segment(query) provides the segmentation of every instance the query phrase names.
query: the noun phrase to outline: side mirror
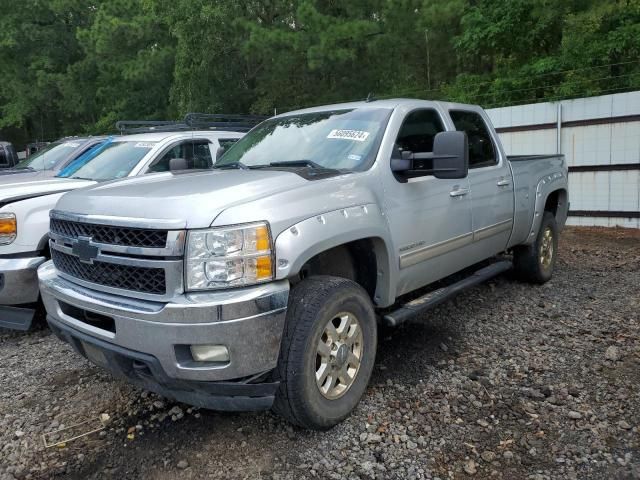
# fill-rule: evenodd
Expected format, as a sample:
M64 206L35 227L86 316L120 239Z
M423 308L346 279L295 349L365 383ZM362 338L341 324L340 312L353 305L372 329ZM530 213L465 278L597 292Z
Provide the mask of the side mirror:
M433 174L436 178L447 179L455 179L466 178L468 174L469 158L467 132L459 131L447 131L438 133L435 137L434 141L433 156Z
M221 146L220 145L217 149L216 154L216 161L223 155L225 151L225 147Z
M172 158L169 162L169 169L171 172L178 171L187 170L188 168L188 163L186 159L182 158Z

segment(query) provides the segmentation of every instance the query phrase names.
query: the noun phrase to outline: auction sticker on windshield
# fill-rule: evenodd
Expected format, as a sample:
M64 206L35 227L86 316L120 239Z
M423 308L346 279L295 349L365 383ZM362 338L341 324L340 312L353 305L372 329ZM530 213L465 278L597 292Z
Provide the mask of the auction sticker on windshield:
M334 129L329 134L326 138L333 139L343 139L352 140L356 141L363 142L368 138L370 132L354 130Z
M70 142L66 142L62 144L63 147L70 148L76 148L80 146L80 144L78 143Z
M155 143L149 142L137 142L134 146L134 148L145 148L150 149L154 147Z

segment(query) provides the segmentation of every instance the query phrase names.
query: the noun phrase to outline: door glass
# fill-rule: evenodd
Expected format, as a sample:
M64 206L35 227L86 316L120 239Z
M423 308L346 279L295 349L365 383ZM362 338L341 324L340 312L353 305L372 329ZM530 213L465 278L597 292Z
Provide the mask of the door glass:
M428 153L433 151L434 139L437 133L444 131L444 126L438 113L432 109L422 109L414 111L407 115L398 134L394 147L394 157L400 157L402 151L408 151L414 153ZM433 168L433 159L420 160L422 169L429 170Z
M213 162L209 142L205 140L200 141L189 141L178 144L172 147L150 165L148 171L151 172L166 172L170 170L170 160L177 158L185 159L187 163L187 169L207 169L213 167Z
M0 146L0 166L8 166L8 160L4 147Z
M480 115L474 112L466 111L450 111L450 115L457 131L466 131L469 144L469 168L476 168L497 165L497 158L493 142L488 129L484 121Z

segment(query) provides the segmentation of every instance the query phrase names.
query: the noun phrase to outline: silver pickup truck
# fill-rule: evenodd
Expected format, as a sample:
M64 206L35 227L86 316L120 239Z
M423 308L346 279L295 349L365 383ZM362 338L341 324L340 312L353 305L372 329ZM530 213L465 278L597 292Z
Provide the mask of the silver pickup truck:
M364 393L374 365L378 324L396 325L413 318L463 289L513 267L522 280L541 283L550 279L555 265L558 236L568 213L567 166L562 156L507 157L484 111L477 106L406 99L394 99L323 106L280 115L263 122L224 153L211 173L139 177L64 194L51 214L51 261L39 268L39 279L50 326L57 335L93 362L149 390L196 406L224 410L255 410L272 408L292 422L311 429L328 429L348 416Z

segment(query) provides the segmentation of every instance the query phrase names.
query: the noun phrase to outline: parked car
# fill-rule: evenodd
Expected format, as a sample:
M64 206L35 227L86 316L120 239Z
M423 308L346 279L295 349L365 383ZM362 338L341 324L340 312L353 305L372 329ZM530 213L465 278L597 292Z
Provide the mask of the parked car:
M5 169L11 168L15 166L18 162L18 156L12 144L8 142L0 142L0 172Z
M163 172L170 176L169 170L191 170L211 168L220 147L228 146L243 136L241 131L210 131L159 132L112 137L95 149L71 162L54 177L36 181L16 176L6 179L0 178L0 280L0 327L24 330L30 329L35 313L39 296L36 268L50 257L48 242L49 220L49 211L65 192L124 177Z
M567 166L562 155L507 157L485 112L478 106L416 100L398 99L323 106L284 114L263 122L228 150L210 173L128 179L65 194L51 213L51 260L38 268L42 294L52 331L91 361L148 390L196 406L222 410L273 409L295 424L312 429L328 429L349 415L365 391L374 364L377 340L377 318L391 326L421 315L427 309L465 288L513 267L524 280L540 283L551 279L556 260L558 235L566 220L568 203Z
M23 181L42 179L54 177L64 168L81 156L105 142L106 137L101 136L99 137L68 137L49 144L26 158L14 164L11 168L0 170L0 185L6 181L25 182ZM14 179L7 179L10 175Z

